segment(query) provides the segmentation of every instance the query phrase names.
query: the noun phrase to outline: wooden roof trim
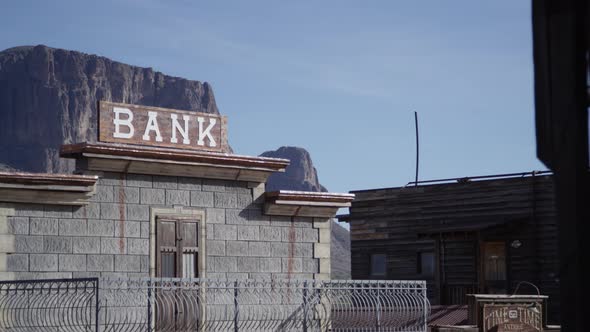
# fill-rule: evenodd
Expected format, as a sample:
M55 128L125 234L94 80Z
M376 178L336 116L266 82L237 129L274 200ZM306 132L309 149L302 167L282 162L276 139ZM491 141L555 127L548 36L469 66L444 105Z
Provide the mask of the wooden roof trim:
M314 192L293 191L281 190L279 191L267 192L265 193L266 201L271 203L295 205L318 206L343 207L349 207L355 196L354 194L338 193Z
M289 165L290 161L286 159L259 157L255 157L209 152L188 151L169 148L164 148L133 146L118 144L90 143L85 143L63 145L60 152L60 156L67 158L74 158L85 154L104 155L124 157L131 157L143 159L150 159L182 162L201 163L206 164L265 169L271 171L283 171Z
M0 202L22 203L33 204L68 205L73 206L88 204L91 197L95 194L96 184L99 176L92 176L68 174L54 174L11 172L0 172Z
M98 179L98 176L77 175L71 174L59 174L37 173L13 172L0 172L0 184L17 185L31 186L35 187L44 186L57 186L65 188L71 187L75 191L74 187L89 187L94 186ZM88 190L79 190L83 192Z
M379 222L392 222L401 215L399 211L385 209L381 211L373 212L354 212L354 207L352 207L352 211L348 214L344 214L336 216L340 221L367 220L371 220L387 218L391 220L379 220ZM507 214L499 207L494 209L494 211L490 210L486 212L488 220L494 219L503 220L509 217L506 222L513 222L525 220L531 214L514 215L516 214ZM451 218L447 217L446 219L451 223L461 223L459 222L473 223L475 218L481 220L484 213L475 212L471 214L463 214L460 216L455 216ZM417 222L427 222L438 221L441 217L435 213L423 214L423 213L414 212L415 217L405 217L404 220L414 220Z
M477 183L489 183L509 181L531 180L533 178L538 179L545 178L549 178L553 176L552 171L532 171L530 172L516 173L493 175L471 176L460 178L456 178L433 180L429 180L419 181L417 187L413 181L403 186L391 187L376 188L353 190L349 193L362 194L387 195L406 189L426 189L434 187L460 186L460 185ZM374 199L379 199L383 196L379 196ZM468 180L462 182L463 179Z
M281 191L265 192L265 200L264 213L268 215L276 215L296 217L305 217L332 218L337 212L339 208L350 207L351 203L354 198L352 194L329 193L323 192L312 192L292 191L281 190Z

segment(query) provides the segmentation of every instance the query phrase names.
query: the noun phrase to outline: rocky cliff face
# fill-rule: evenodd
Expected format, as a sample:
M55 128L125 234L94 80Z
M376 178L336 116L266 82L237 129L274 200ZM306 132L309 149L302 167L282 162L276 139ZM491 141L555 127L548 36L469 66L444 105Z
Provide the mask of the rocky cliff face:
M317 173L310 155L305 149L297 147L280 147L278 150L265 152L260 156L290 159L291 162L284 173L276 173L270 176L266 188L267 191L283 190L290 190L324 192L328 191L325 187L320 184ZM350 235L349 231L333 221L332 223L331 242L331 252L332 274L332 279L349 279L351 259L350 252Z
M350 232L335 221L332 222L331 239L331 255L332 279L351 279L351 253Z
M303 191L324 192L328 191L319 182L316 169L313 165L310 154L305 149L297 147L281 147L274 151L266 151L260 155L264 157L269 157L289 159L291 162L284 173L275 173L270 176L266 188L267 191L284 190L294 190Z
M59 149L62 144L96 140L97 101L101 100L189 110L211 113L218 113L212 89L209 84L165 75L150 68L136 67L113 61L103 57L38 45L13 48L0 52L0 155L3 163L22 170L40 172L67 172L74 168L70 161L59 159Z

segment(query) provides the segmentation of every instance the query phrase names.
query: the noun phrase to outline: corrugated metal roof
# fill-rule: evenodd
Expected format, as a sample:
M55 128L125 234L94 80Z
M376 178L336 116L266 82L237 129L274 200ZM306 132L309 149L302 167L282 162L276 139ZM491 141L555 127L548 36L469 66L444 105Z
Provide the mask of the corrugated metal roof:
M430 326L447 326L462 325L466 325L468 321L468 305L433 305L431 308L431 313L428 324Z

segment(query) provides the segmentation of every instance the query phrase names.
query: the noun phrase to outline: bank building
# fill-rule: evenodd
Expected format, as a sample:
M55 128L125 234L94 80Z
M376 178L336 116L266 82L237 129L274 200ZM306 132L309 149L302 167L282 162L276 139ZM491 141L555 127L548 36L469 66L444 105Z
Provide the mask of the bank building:
M427 301L424 282L410 281L402 292L396 290L396 282L330 281L330 224L338 209L349 206L355 195L347 194L287 191L265 192L265 182L271 173L284 171L290 160L236 155L232 153L227 141L227 118L220 115L98 101L97 141L62 145L59 156L76 160L75 174L0 172L0 331L41 330L119 330L188 331L327 330L341 326L385 324L385 320L375 320L375 312L360 320L349 315L359 308L348 303L356 296L370 296L381 290L416 300L414 304L400 308L410 313L403 326L426 326Z
M322 279L330 279L330 219L339 207L348 206L353 196L345 194L289 192L265 192L264 183L271 173L284 171L289 160L234 155L229 153L225 116L100 102L98 142L82 142L61 147L61 157L76 159L76 174L46 174L0 173L1 228L5 233L2 237L2 279L63 278L96 276L246 278L264 277Z

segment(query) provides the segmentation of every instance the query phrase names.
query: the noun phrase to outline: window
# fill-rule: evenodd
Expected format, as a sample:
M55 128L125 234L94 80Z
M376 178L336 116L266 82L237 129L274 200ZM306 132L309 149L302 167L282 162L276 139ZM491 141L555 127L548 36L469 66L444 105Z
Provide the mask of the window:
M423 276L428 277L433 277L435 273L435 257L433 252L418 252L417 259L417 273Z
M198 237L198 224L197 220L181 219L157 218L157 265L158 277L194 278L198 277L198 254L199 250Z
M387 258L386 254L372 254L371 257L371 276L378 277L385 277L387 273Z

